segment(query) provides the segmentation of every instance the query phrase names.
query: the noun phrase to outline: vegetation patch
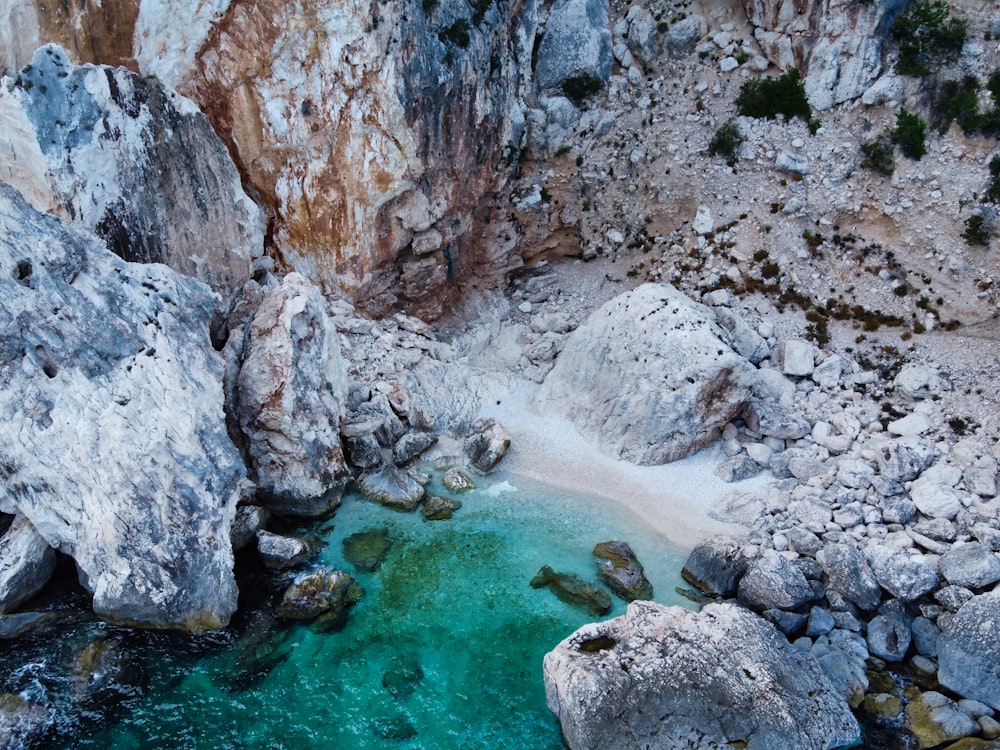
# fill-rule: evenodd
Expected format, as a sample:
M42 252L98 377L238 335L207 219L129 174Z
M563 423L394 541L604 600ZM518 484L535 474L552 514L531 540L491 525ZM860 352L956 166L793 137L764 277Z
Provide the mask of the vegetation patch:
M899 146L904 156L914 160L920 160L927 152L925 144L927 125L923 118L917 115L901 110L898 115L896 128L891 132L890 137L893 143Z
M861 149L863 156L861 163L862 167L884 176L891 176L894 170L893 157L893 143L883 137L871 142L862 144Z
M735 120L730 119L716 130L709 143L708 151L711 156L721 156L729 160L734 160L738 150L744 139Z
M563 93L578 106L582 105L588 98L596 94L602 89L603 85L602 81L598 78L588 73L579 73L564 80L561 86Z
M777 79L759 78L746 81L741 87L736 103L740 114L751 117L773 119L782 114L788 120L798 116L810 123L811 112L799 71L793 68Z
M468 19L460 18L448 26L442 29L439 33L439 37L441 41L450 43L464 49L468 47L471 42L471 25Z
M906 12L896 17L891 28L891 34L899 43L899 57L896 64L896 71L902 75L925 76L932 74L934 65L957 60L967 36L967 23L963 20L949 19L950 9L947 3L942 0L930 2L921 1L913 3Z
M979 246L989 246L992 234L983 215L973 215L968 218L966 222L966 228L962 235L963 239L970 245Z

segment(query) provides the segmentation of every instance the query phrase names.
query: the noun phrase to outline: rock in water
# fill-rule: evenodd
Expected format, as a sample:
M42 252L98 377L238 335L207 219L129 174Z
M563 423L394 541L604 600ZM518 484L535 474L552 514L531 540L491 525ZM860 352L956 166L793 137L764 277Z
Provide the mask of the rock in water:
M286 590L278 610L279 617L289 620L314 621L321 627L334 627L342 622L350 608L362 598L364 591L354 578L346 572L337 570L329 571L321 569L298 577Z
M357 569L372 573L380 567L392 545L387 528L377 530L356 532L343 540L344 558Z
M98 614L111 621L196 631L223 626L237 605L230 531L245 474L243 463L226 430L221 382L222 364L207 335L217 299L204 283L182 276L161 265L130 265L108 251L96 238L32 210L14 190L0 184L0 382L0 511L23 513L50 545L74 558Z
M428 520L446 520L452 518L455 511L462 507L461 501L450 498L433 495L427 498L421 510L423 517Z
M559 718L566 743L573 750L637 750L654 747L663 750L742 746L752 750L787 748L822 750L853 744L859 737L859 727L846 702L835 692L812 656L791 647L786 639L768 622L735 604L709 604L699 613L643 601L630 604L624 616L584 626L558 646L543 659L547 704Z
M592 552L598 559L598 576L615 594L625 601L632 601L638 599L651 599L653 595L653 587L644 574L644 570L631 547L625 542L619 541L599 542Z
M465 443L465 452L473 466L485 473L491 471L502 460L510 446L510 438L505 428L497 421L491 418L481 418L473 424Z
M0 539L0 615L14 610L41 590L53 572L56 562L56 556L52 549L24 516L15 516L14 522Z
M531 580L530 585L534 588L541 588L546 587L562 600L572 605L584 608L595 616L603 616L611 610L611 598L606 592L599 588L575 575L555 572L552 568L546 565L542 567L538 574Z
M389 464L375 472L361 475L357 481L357 489L366 499L396 510L407 512L415 510L425 495L424 485L407 472Z
M459 493L474 489L475 485L472 479L463 471L455 466L446 471L442 479L442 482L446 488L453 492Z
M724 425L741 411L755 379L755 368L726 345L710 308L697 304L669 285L645 284L608 302L573 332L538 394L537 403L542 412L569 418L584 435L598 443L606 453L643 465L660 464L683 458L714 440Z
M326 516L339 505L348 474L340 439L340 426L348 389L346 371L341 357L339 339L319 289L298 273L288 274L276 288L267 291L244 334L242 363L235 388L235 411L248 446L261 496L271 510L285 515L310 518Z
M242 190L240 175L224 145L205 118L190 101L152 80L118 67L70 64L67 52L53 44L38 49L8 95L9 104L23 110L41 149L54 198L73 218L73 222L97 234L112 251L128 261L161 262L204 281L225 295L235 289L251 272L254 259L263 254L264 218L260 209Z

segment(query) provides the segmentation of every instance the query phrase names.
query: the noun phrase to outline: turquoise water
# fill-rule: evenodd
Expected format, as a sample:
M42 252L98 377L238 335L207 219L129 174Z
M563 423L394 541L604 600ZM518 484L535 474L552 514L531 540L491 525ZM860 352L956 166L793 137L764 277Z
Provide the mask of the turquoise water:
M338 632L317 632L304 625L284 626L261 612L247 616L227 634L210 636L208 642L178 648L179 638L158 635L142 646L142 681L130 698L132 708L109 727L78 733L65 747L134 750L150 748L335 748L339 750L380 750L384 748L554 750L562 747L558 724L545 706L541 664L546 651L593 617L528 584L543 564L597 580L591 551L595 543L612 539L628 540L645 567L660 602L681 603L674 587L680 586L681 553L615 502L560 493L518 478L491 477L461 497L464 505L450 521L427 522L417 514L400 514L349 496L321 536L325 544L316 562L353 572L367 593ZM382 566L373 573L355 571L343 558L342 539L357 531L387 528L393 544ZM611 616L623 613L625 604L616 600ZM92 624L91 631L107 630L107 626Z

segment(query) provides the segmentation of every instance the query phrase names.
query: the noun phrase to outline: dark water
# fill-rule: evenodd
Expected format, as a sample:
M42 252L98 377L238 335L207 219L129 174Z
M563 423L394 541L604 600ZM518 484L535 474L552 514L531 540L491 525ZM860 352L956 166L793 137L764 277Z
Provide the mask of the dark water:
M354 572L367 593L338 632L318 632L305 625L284 626L269 615L268 593L277 586L264 575L241 583L247 599L259 599L259 609L244 611L227 632L194 639L171 635L138 633L93 622L59 628L59 635L19 642L19 652L0 657L0 668L13 667L1 688L49 706L56 730L46 746L124 750L155 748L335 748L339 750L506 748L513 750L559 750L562 746L557 722L545 706L541 664L544 653L592 617L527 584L543 564L594 579L593 544L610 539L628 540L645 566L659 602L682 603L676 593L683 556L618 505L604 500L567 495L515 478L492 478L461 498L465 506L449 521L426 522L418 515L402 515L349 496L322 537L326 544L317 562ZM343 559L342 540L355 531L387 528L393 544L381 568L373 573L357 572ZM624 604L616 601L611 617L624 611Z

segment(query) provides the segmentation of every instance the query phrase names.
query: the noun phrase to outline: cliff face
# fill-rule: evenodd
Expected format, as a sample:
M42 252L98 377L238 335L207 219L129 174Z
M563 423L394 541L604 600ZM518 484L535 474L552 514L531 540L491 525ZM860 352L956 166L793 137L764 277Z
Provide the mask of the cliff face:
M521 96L528 84L536 18L534 0L448 0L442 3L394 0L388 2L277 0L258 2L217 0L213 3L141 2L137 15L120 15L114 38L101 36L106 10L85 5L75 18L74 33L92 40L89 46L69 41L67 27L39 28L40 39L53 38L78 50L82 60L118 63L126 60L121 51L127 41L142 74L153 75L196 101L226 143L248 186L270 214L269 250L285 267L299 271L328 291L338 289L381 313L400 305L425 314L439 313L447 279L479 267L474 216L482 199L501 188L507 160L519 149L524 112ZM24 54L5 42L8 67L23 64ZM26 12L6 7L8 20Z

